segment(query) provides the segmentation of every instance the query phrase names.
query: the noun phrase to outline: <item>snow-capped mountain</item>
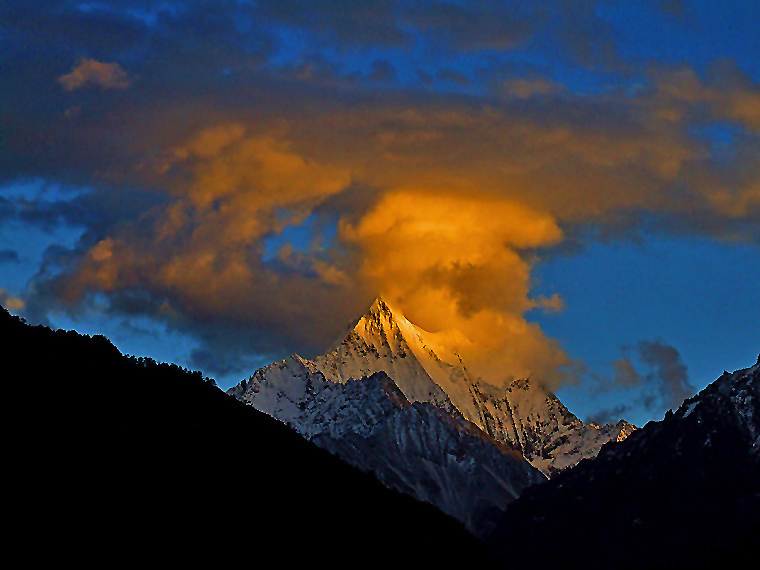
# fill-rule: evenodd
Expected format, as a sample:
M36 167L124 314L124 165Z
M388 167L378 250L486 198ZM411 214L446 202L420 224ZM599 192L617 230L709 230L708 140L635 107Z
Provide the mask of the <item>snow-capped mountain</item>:
M597 457L559 475L540 487L528 489L512 504L489 537L490 543L514 569L565 566L594 569L621 568L713 568L758 567L757 539L760 522L760 356L754 366L723 375L662 420L649 423L622 442L605 446Z
M360 469L374 473L386 486L435 505L443 511L463 522L468 529L479 536L485 536L507 505L518 497L525 487L546 479L525 461L519 451L491 439L476 426L466 420L449 404L450 411L427 402L411 402L384 371L357 380L351 379L341 383L327 380L312 362L293 356L285 360L260 369L250 378L229 391L239 399L289 424L309 439Z
M456 411L495 440L516 447L532 465L548 476L573 465L585 457L594 457L606 441L624 439L635 427L624 421L604 426L583 423L535 379L517 379L501 390L473 376L442 334L430 333L417 327L379 298L349 332L335 349L311 361L295 356L257 371L251 379L258 391L244 383L231 389L229 393L252 404L257 408L291 424L308 437L321 428L312 423L333 423L318 412L311 418L303 417L304 381L318 372L327 380L338 385L382 371L387 373L409 402L428 402L447 411ZM277 386L274 391L263 386ZM333 425L332 430L343 429Z
M440 334L431 334L417 327L379 298L333 350L310 361L295 355L257 370L250 378L227 391L230 395L284 422L321 447L328 449L353 465L373 473L386 485L433 504L461 521L473 532L483 537L500 514L527 486L544 481L545 477L598 453L601 446L611 439L623 439L634 427L624 422L604 427L583 423L537 382L528 379L516 380L501 390L471 376L464 363Z

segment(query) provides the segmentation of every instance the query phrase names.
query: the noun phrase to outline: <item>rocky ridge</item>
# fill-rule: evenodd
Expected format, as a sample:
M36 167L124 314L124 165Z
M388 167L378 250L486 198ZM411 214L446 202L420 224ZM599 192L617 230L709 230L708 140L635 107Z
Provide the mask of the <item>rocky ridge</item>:
M250 379L231 389L229 393L282 420L308 435L316 428L311 422L324 423L317 412L309 418L295 413L307 392L297 386L307 377L314 378L317 373L337 386L381 371L388 374L410 402L427 402L446 411L457 413L480 428L492 439L517 448L531 464L549 476L576 464L583 458L595 456L605 442L622 440L636 428L625 420L609 425L585 424L567 409L556 396L534 379L514 379L503 390L472 376L458 354L440 336L418 328L379 298L369 310L348 332L335 349L310 361L296 355L257 371ZM245 394L251 381L258 392Z
M488 539L492 546L514 568L555 567L559 565L593 569L620 568L710 568L755 567L760 561L756 547L760 518L760 356L754 366L723 375L659 422L652 421L623 441L605 446L596 458L560 474L539 488L528 489L509 508Z
M365 315L350 328L334 349L312 360L295 355L257 370L249 379L228 390L228 394L288 424L311 441L367 472L372 472L389 487L431 503L463 522L475 535L484 536L507 506L527 487L596 454L605 442L623 439L634 427L624 422L603 426L583 423L538 382L527 379L514 379L502 390L472 376L447 339L418 328L379 298Z

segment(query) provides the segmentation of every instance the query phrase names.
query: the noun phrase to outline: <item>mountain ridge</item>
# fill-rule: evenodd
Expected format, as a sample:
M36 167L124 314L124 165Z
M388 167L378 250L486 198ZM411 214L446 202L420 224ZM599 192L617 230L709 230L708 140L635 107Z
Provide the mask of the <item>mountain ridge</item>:
M369 556L374 563L391 566L401 558L412 563L501 565L462 525L433 507L387 488L371 475L357 470L303 438L281 422L227 396L209 380L176 366L122 355L105 337L31 326L0 308L6 424L11 429L5 456L11 494L6 502L6 513L13 522L9 544L30 560L46 563L69 559L85 564L114 559L145 564L145 560L224 566L260 560L292 564L312 564L322 559L346 568Z
M538 382L527 379L514 379L502 390L471 375L455 348L455 343L470 342L462 337L452 337L452 333L430 333L416 326L379 297L333 350L308 361L294 354L278 364L263 368L252 375L270 374L286 385L290 384L280 371L290 366L296 376L321 373L325 380L338 384L368 376L381 371L388 374L410 402L428 402L475 424L494 440L518 449L529 462L548 476L572 466L585 457L594 456L606 441L623 439L636 427L624 420L604 426L583 423L562 404L557 397ZM255 406L287 422L293 415L274 403L257 398ZM241 399L247 385L245 380L227 392ZM300 431L309 431L309 426L295 427Z
M543 481L544 477L526 462L519 451L511 446L495 441L456 411L450 412L428 402L410 401L392 379L383 371L358 379L349 379L342 383L328 381L312 364L296 355L261 369L228 393L288 424L312 442L334 453L355 467L371 472L389 487L430 503L464 523L469 531L483 537L509 502L513 501L525 487Z
M606 444L596 458L586 460L543 485L526 489L499 520L487 541L514 568L556 567L561 564L600 570L610 568L701 568L754 567L748 561L760 562L756 546L760 520L760 356L754 366L724 374L674 411L670 410L662 421L651 421L622 442ZM542 547L549 541L551 549Z
M466 342L449 333L429 333L416 326L381 299L377 299L333 350L310 360L296 354L256 370L248 379L229 389L226 393L288 424L303 436L359 468L373 473L387 486L433 504L465 524L477 536L485 537L501 514L524 489L597 453L606 441L625 438L634 427L623 421L605 426L582 423L555 395L530 379L513 379L503 390L472 377L456 349L456 342Z

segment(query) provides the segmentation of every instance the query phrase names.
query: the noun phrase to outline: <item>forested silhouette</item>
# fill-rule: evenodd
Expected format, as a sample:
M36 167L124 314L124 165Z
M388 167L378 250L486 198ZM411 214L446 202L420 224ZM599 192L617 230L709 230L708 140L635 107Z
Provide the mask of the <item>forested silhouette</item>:
M554 568L570 562L586 570L674 568L714 568L757 567L760 562L760 454L757 429L760 398L760 369L745 376L726 373L661 421L649 423L622 442L606 444L595 459L581 461L575 468L560 474L545 484L528 488L508 509L489 539L498 552L517 569Z
M485 547L462 529L461 525L430 506L385 489L373 477L358 471L307 441L281 423L227 396L200 373L147 359L124 356L105 338L28 325L2 308L0 316L6 433L6 473L11 474L8 490L12 507L5 512L13 522L13 534L31 561L49 557L83 563L158 562L228 563L241 560L248 564L291 564L325 561L338 566L399 563L494 564Z

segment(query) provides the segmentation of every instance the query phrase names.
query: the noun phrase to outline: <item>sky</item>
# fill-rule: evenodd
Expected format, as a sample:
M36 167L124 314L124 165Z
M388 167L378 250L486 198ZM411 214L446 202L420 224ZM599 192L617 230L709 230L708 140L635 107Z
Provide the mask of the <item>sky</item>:
M109 336L122 351L199 369L226 389L262 366L296 352L307 357L321 353L380 295L426 331L449 331L472 370L498 387L516 376L538 378L581 418L605 423L624 417L638 425L663 416L724 372L753 365L760 351L760 39L760 4L752 0L727 3L669 0L616 1L266 0L58 2L10 0L0 8L0 303L28 322Z

